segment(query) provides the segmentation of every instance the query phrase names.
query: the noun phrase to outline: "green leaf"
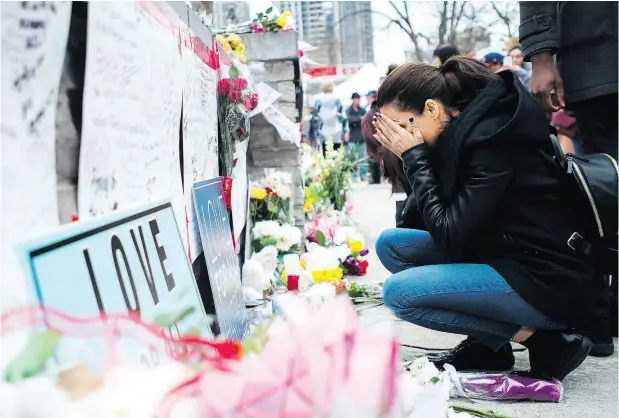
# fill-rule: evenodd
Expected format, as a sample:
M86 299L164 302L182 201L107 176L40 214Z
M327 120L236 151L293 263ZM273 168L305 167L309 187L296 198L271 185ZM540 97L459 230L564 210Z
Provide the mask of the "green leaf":
M54 354L62 336L59 332L50 330L39 332L30 337L30 340L26 348L7 366L4 378L5 382L14 382L34 376L43 370L48 359Z
M277 240L274 238L268 237L261 240L260 239L260 244L264 247L271 245L275 245L277 244Z
M317 241L319 245L324 246L322 247L326 246L326 239L324 235L321 231L317 231L315 235Z
M267 203L267 208L269 212L276 213L278 209L276 204L272 201L270 199Z
M273 7L272 6L268 8L267 7L266 14L270 14L273 10Z
M259 12L257 17L258 19L262 19L264 16L265 15L261 12Z
M187 317L194 313L196 310L195 306L189 306L183 310L175 312L168 312L157 315L154 319L155 323L164 328L172 327L180 322Z
M430 382L435 384L439 382L440 382L440 378L435 376L436 377L432 377L430 380Z
M229 70L229 74L230 78L237 78L240 74L240 72L238 68L234 65L232 65Z

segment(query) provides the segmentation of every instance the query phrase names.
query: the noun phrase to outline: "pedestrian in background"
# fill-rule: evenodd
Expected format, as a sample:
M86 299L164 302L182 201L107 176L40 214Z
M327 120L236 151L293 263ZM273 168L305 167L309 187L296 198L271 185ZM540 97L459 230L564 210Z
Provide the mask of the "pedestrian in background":
M511 59L511 64L507 67L511 70L516 74L524 86L528 89L530 88L530 83L531 71L525 67L525 64L521 46L518 44L511 47L508 53Z
M333 93L334 86L332 82L324 84L322 87L323 95L315 101L313 111L320 120L321 127L319 135L323 150L323 154L326 155L326 147L327 143L332 143L334 150L339 149L345 141L346 137L345 119L345 115L341 101Z
M455 45L448 43L437 46L433 53L434 60L433 63L437 68L444 63L450 58L454 56L460 55L459 49Z
M618 149L618 21L618 2L548 2L520 2L520 21L519 34L525 61L532 62L531 90L548 112L556 112L564 108L572 112L577 121L584 154L595 153L604 153L617 159ZM597 336L592 334L593 346L590 355L603 356L611 355L614 351L613 335L617 336L617 273L614 273L607 300L600 300Z
M368 164L367 159L366 146L361 133L361 123L366 113L365 109L360 107L360 94L356 93L352 93L352 105L346 110L349 132L349 136L348 151L350 156L353 161L357 161L357 178L364 182L368 172Z
M503 63L504 65L504 56L497 52L492 52L484 55L484 62L487 67L492 71L496 73L504 69Z

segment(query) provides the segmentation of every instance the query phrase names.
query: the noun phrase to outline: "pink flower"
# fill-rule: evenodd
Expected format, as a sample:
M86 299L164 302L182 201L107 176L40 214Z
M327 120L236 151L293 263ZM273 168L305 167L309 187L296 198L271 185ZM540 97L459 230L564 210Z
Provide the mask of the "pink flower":
M260 22L253 22L252 25L252 31L256 33L260 33L265 32L265 30L263 26Z
M240 91L236 90L230 90L228 94L228 100L235 103L242 103L242 97Z
M353 211L354 207L354 205L352 199L348 196L347 195L345 202L345 210L347 213L351 213Z
M238 90L239 92L248 88L248 81L243 78L237 78L232 80L232 83L231 88L234 90Z
M223 78L225 79L221 79L218 83L218 93L220 97L222 97L226 96L229 92L232 84L232 80L228 78Z

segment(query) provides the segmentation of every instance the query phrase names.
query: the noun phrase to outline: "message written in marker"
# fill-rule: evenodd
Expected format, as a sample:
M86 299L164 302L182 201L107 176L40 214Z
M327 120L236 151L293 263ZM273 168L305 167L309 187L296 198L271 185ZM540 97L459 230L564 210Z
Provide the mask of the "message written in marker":
M208 272L210 293L212 292L215 310L220 329L221 335L229 339L243 340L248 331L248 321L242 294L239 261L234 250L228 215L223 196L223 181L220 177L196 183L193 186L195 209L197 214L201 239Z
M177 336L206 322L204 310L190 266L188 262L170 202L153 204L131 211L98 218L94 220L70 225L55 234L25 245L23 250L39 301L47 306L77 317L93 317L101 313L112 314L134 313L144 321L151 323L160 315L172 315L179 312L190 311L188 315L168 330L169 336ZM126 348L139 361L163 357L164 353L152 353L150 348L134 347L129 344ZM211 337L209 326L202 326L200 330L203 337Z

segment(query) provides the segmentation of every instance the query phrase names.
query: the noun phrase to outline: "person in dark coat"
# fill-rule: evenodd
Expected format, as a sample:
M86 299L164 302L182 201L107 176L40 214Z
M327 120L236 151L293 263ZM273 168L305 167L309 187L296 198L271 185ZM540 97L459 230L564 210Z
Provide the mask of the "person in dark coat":
M596 298L603 289L587 256L573 250L564 242L548 233L544 222L549 215L557 222L588 235L590 226L568 197L569 187L555 161L546 115L539 104L510 70L494 74L480 62L466 57L453 57L439 68L423 63L405 63L389 76L379 90L375 137L386 148L401 158L427 230L391 229L382 232L376 243L377 254L384 266L393 273L384 283L384 302L399 318L434 330L467 335L468 339L446 354L432 359L439 367L448 362L458 369L509 370L514 363L510 340L528 347L532 376L562 379L583 362L591 347L591 341L585 336L591 324Z
M520 2L520 23L519 34L525 60L532 62L531 91L541 102L546 110L555 112L565 108L573 114L577 121L584 154L605 153L617 159L618 149L618 22L618 2L584 2L580 1L542 2ZM613 277L610 292L599 301L599 331L593 339L594 345L590 355L607 356L615 352L612 334L617 335L617 278Z
M549 1L535 2L520 2L520 23L519 34L525 60L532 62L531 92L538 97L547 111L557 111L564 107L573 112L577 120L585 153L606 153L617 159L618 149L618 22L618 2ZM554 90L558 99L554 104L551 95Z

